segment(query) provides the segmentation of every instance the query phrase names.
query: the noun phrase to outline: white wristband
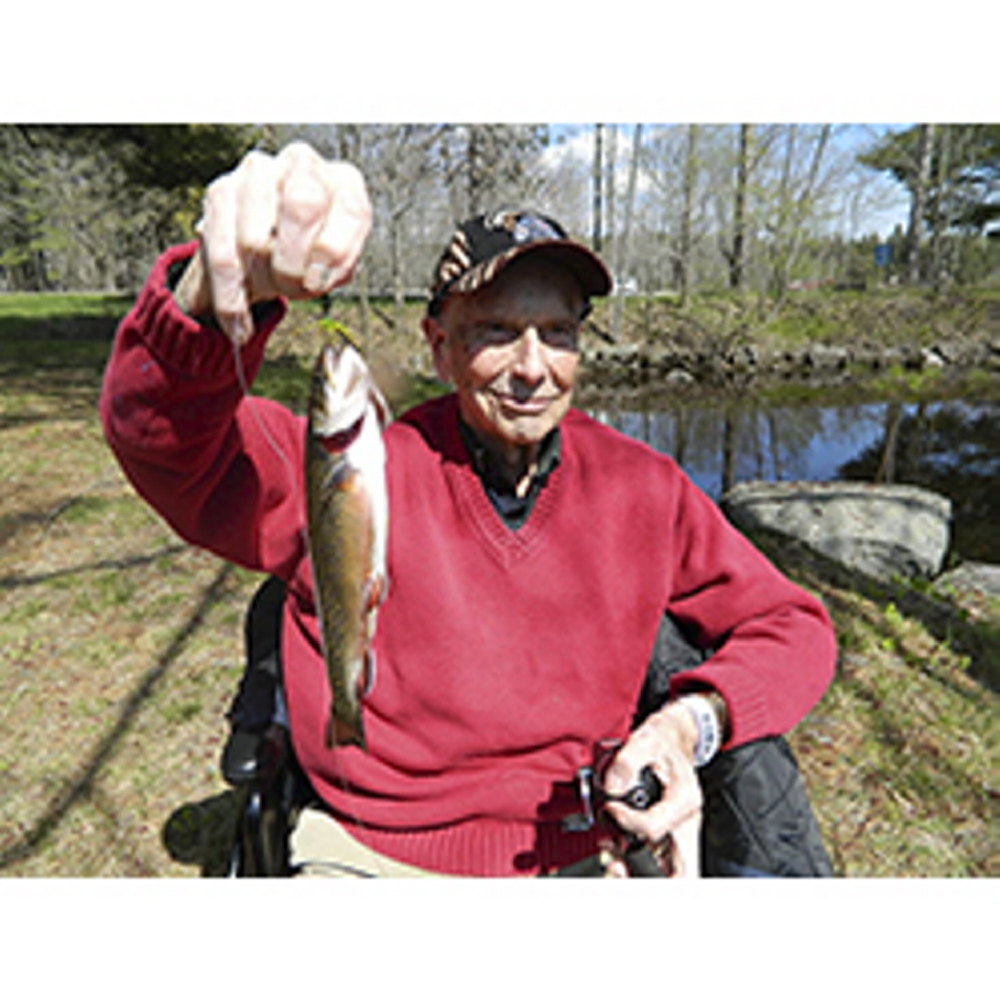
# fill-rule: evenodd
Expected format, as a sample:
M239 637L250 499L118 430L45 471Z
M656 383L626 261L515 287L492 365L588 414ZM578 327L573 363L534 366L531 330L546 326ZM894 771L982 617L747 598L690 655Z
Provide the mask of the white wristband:
M695 767L702 767L712 760L721 746L721 734L718 716L710 701L701 694L684 695L681 700L691 712L696 724L697 738L693 760Z

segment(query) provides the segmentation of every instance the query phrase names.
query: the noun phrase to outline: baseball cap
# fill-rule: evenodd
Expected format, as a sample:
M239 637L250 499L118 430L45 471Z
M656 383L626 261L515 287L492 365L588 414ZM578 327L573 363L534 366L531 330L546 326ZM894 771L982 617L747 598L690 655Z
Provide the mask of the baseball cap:
M543 253L559 261L575 275L586 297L607 295L612 286L611 278L601 259L587 247L570 239L565 230L555 219L532 211L504 209L493 213L477 216L459 225L434 269L427 312L432 316L438 314L447 295L471 293L491 281L512 261L528 253Z

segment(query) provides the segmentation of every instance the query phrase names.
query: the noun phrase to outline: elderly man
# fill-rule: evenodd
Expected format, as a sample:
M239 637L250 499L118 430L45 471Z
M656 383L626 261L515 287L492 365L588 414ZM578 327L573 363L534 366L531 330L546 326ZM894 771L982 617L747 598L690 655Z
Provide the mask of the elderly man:
M461 225L437 265L424 331L438 372L455 391L400 416L386 431L391 522L388 558L389 588L373 641L375 680L362 701L367 747L325 745L329 704L304 527L301 420L274 404L242 394L232 342L251 380L284 309L282 298L317 296L349 280L365 244L371 212L361 175L297 143L273 158L254 152L208 188L199 244L172 249L157 264L132 313L122 322L105 380L101 411L108 440L138 491L187 539L237 563L276 575L286 582L281 654L292 744L317 799L300 815L291 843L293 867L303 873L514 875L574 872L594 858L614 875L627 871L597 826L573 821L582 808L578 775L608 749L600 780L608 814L622 831L646 844L669 844L675 874L697 875L703 793L698 773L718 753L766 741L796 724L821 695L832 675L836 644L822 604L779 574L688 480L671 459L610 430L570 406L579 362L578 337L592 297L607 294L611 281L601 261L547 217L506 211ZM669 678L665 699L632 725L665 615L713 656ZM663 795L642 810L626 794L651 777Z

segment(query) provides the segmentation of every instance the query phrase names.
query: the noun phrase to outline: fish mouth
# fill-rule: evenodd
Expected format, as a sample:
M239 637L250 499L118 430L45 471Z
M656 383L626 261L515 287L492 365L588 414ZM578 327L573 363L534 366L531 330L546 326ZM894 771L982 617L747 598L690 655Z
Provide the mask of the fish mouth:
M338 350L330 345L324 345L314 373L315 383L311 408L311 428L316 437L333 438L348 434L363 418L373 389L367 369L360 357L352 347L346 346Z
M343 429L334 430L327 433L315 435L325 450L332 454L344 452L360 437L365 415L363 413L354 423Z
M323 376L331 396L340 399L350 399L357 395L366 395L369 387L369 377L366 367L357 352L351 346L344 346L338 350L330 345L324 345L321 361Z

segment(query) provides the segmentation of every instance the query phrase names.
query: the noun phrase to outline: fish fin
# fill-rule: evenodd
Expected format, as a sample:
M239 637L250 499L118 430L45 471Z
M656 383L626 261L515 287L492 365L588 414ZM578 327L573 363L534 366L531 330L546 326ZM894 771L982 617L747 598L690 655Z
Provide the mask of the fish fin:
M364 666L359 678L358 688L360 697L365 697L370 694L374 686L376 669L375 668L375 657L371 650L366 650L364 657Z
M385 574L375 574L368 579L365 590L364 609L367 614L377 609L385 600L388 594L388 580Z
M380 428L384 430L392 421L392 414L391 409L383 394L373 380L370 387L369 397L375 409Z

